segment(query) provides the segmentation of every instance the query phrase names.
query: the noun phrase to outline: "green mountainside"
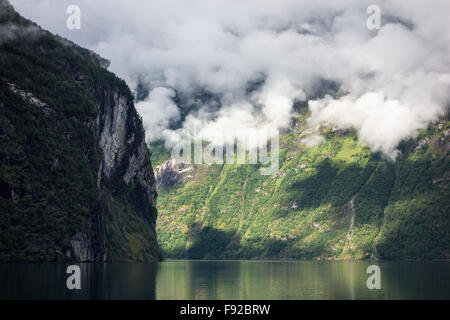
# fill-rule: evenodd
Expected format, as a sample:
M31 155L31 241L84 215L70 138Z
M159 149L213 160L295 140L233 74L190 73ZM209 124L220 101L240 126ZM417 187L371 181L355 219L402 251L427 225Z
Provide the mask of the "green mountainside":
M284 258L307 259L361 259L370 258L393 259L450 259L450 193L449 189L450 169L449 157L450 143L450 124L446 118L421 132L417 138L403 142L400 146L402 153L395 162L384 159L381 155L372 153L369 148L360 142L354 132L335 130L324 125L320 130L327 140L318 146L307 148L302 141L301 133L305 131L307 115L304 111L299 117L295 129L280 137L280 170L272 176L261 176L258 165L197 165L193 179L158 190L158 239L165 256L169 258L216 259L267 259ZM160 164L168 156L159 143L153 150L152 158Z
M307 130L308 112L301 109L292 130L280 137L280 170L271 176L260 175L260 165L187 165L182 167L183 173L163 172L170 164L170 154L161 142L153 143L148 151L141 119L134 106L134 97L126 83L105 68L108 62L94 53L46 31L18 14L6 0L0 0L0 262L158 260L163 258L232 259L450 259L450 158L450 124L448 115L399 145L401 153L395 161L387 160L357 139L357 134L350 130L336 130L331 124L316 128L326 141L313 147L307 147L303 139ZM155 179L152 164L157 166Z

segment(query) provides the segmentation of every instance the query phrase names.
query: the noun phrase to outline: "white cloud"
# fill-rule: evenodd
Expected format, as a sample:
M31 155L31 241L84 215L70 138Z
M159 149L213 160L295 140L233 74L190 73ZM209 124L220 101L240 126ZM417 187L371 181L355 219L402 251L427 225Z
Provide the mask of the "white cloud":
M325 140L322 136L315 134L311 134L313 135L309 135L302 139L302 142L306 144L306 146L310 147L314 147L326 141Z
M200 87L220 96L222 109L211 115L208 107L187 117L185 125L194 118L205 117L208 126L219 128L250 126L272 130L287 127L293 112L292 105L294 101L316 96L324 79L338 83L340 87L339 98L329 98L311 103L314 107L311 123L321 121L334 121L340 127L355 127L360 135L373 149L394 157L397 143L412 134L448 110L449 101L450 55L450 2L445 0L434 1L432 5L420 0L366 1L354 0L324 1L303 0L197 1L170 0L162 2L158 1L138 0L131 2L117 0L77 1L82 11L82 30L70 31L65 26L65 9L73 1L29 0L11 1L20 12L47 28L97 52L112 61L111 69L133 86L143 78L153 91L148 100L138 104L138 110L142 114L149 139L172 136L167 127L171 119L178 116L171 99L174 90L188 95ZM372 4L380 5L382 28L376 32L366 28L366 7ZM246 93L247 83L265 78L265 83L251 94ZM167 88L158 93L159 87Z
M421 118L420 115L413 112L407 107L403 105L397 100L388 100L383 94L374 92L369 92L358 98L350 96L345 96L338 99L333 99L329 97L321 100L308 102L313 116L308 120L312 125L316 125L322 121L334 122L341 128L356 128L359 136L371 146L374 151L381 151L394 160L397 154L395 150L397 145L404 137L409 135L426 124L426 120Z
M149 94L148 98L136 104L136 108L142 117L144 129L146 130L146 139L148 142L163 138L163 133L168 127L171 121L178 120L180 116L179 111L172 99L175 95L174 91L170 89L162 87L159 87L152 90Z

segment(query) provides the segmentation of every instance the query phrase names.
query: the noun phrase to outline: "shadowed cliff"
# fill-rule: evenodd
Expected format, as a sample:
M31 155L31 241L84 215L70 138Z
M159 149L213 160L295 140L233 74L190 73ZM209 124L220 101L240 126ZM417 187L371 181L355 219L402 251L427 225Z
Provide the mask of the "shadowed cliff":
M141 120L134 106L134 97L125 82L106 70L108 62L94 53L46 31L18 14L5 0L0 0L0 119L0 261L54 261L161 260L156 238L156 186Z

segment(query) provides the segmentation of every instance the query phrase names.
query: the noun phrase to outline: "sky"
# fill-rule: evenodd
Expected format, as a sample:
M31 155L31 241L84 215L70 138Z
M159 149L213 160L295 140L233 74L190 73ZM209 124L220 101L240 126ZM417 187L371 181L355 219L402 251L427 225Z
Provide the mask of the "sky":
M203 120L205 132L256 128L270 132L288 129L295 114L294 101L309 105L311 113L308 123L313 128L322 122L332 123L341 128L355 128L361 140L374 151L379 151L394 160L399 152L396 148L401 140L412 136L450 110L450 1L440 0L430 2L412 0L372 1L350 0L328 1L297 0L201 1L173 0L163 1L141 0L128 1L110 0L11 0L17 11L47 29L94 51L111 61L109 69L125 79L133 91L139 82L148 88L150 94L142 101L137 102L136 107L142 116L147 140L165 139L168 147L177 140L182 129L172 130L169 123L180 119L180 111L174 99L177 93L192 98L200 89L209 92L220 99L220 108L212 108L207 101L184 119L182 127L187 128L195 121ZM66 12L68 5L78 5L81 10L81 29L69 30L65 24L69 16ZM379 29L368 29L367 20L372 15L366 11L371 4L380 7L381 24ZM335 90L323 96L325 82L336 84ZM322 142L319 136L308 137L308 145Z

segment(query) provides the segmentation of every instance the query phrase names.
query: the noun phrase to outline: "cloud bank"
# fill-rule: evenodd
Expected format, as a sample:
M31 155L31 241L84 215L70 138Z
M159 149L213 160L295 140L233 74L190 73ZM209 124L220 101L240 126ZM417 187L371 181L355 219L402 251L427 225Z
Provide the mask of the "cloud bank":
M293 102L307 102L312 113L309 123L313 126L322 121L334 122L340 128L356 128L360 137L374 150L395 158L398 143L449 110L450 94L450 2L445 0L431 2L410 0L377 1L344 0L336 1L289 0L211 1L185 1L181 0L157 1L138 0L134 1L105 0L89 1L13 0L12 3L19 12L50 30L97 52L112 61L110 69L122 77L133 87L144 84L150 92L147 98L136 105L142 115L148 141L164 138L169 141L177 134L169 124L181 119L183 127L200 118L210 130L250 128L287 129L294 114ZM219 98L221 108L211 108L210 102L203 100L195 111L182 118L174 100L178 93L186 97L194 96L201 89ZM66 25L66 7L72 4L80 5L82 15L82 30L67 30ZM381 8L381 30L370 30L366 27L367 7L374 4ZM334 92L329 96L324 95L324 83L336 84Z

